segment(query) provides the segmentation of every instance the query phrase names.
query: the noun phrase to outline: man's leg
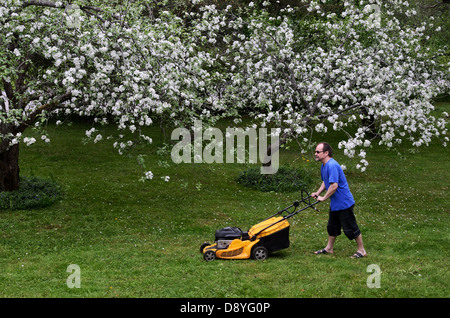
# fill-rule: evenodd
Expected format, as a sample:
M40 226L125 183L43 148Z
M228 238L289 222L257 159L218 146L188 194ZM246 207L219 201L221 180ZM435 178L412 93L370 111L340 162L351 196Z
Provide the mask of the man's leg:
M329 236L328 238L328 242L326 248L325 246L325 250L329 253L333 253L334 252L333 249L336 238L336 236Z
M337 213L330 211L329 214L329 218L327 226L327 231L329 235L327 244L325 248L321 250L315 252L315 254L321 254L330 253L330 254L334 252L333 249L336 238L338 236L341 234L341 224L339 216Z
M357 253L354 254L353 257L359 256L356 254L358 253L363 256L363 257L367 255L367 253L364 248L362 237L362 234L360 234L355 240L357 244Z
M339 214L341 218L341 222L343 229L344 233L348 238L350 240L355 240L357 244L357 252L351 257L356 258L365 257L367 253L364 248L361 232L356 221L355 216L353 212L353 206L340 212L343 212Z
M329 236L327 245L324 249L314 252L314 254L332 254L334 252L333 249L334 244L336 237L337 236Z

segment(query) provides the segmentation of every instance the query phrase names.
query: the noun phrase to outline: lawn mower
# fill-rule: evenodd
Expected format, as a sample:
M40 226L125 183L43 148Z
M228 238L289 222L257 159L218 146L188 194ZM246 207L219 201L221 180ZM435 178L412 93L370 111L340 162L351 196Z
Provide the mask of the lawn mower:
M220 229L215 232L215 244L203 243L200 248L200 251L203 255L204 260L211 261L217 258L224 259L247 259L252 258L258 260L264 260L272 253L289 247L290 243L289 238L289 230L290 226L287 219L309 208L317 209L313 206L320 202L318 201L311 203L311 197L306 190L301 190L301 200L297 201L250 228L249 232L243 232L239 227L227 227ZM298 209L301 203L306 204L303 208ZM282 216L286 211L287 215ZM288 211L293 208L292 212Z

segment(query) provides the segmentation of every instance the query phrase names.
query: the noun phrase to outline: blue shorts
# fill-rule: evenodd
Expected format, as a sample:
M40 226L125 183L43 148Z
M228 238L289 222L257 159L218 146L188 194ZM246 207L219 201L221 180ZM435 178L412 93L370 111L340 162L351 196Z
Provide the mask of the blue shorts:
M341 235L341 228L343 229L344 233L348 238L350 240L357 238L361 233L356 221L356 219L354 215L353 210L354 204L348 208L343 210L333 211L330 210L329 214L329 218L327 228L328 234L331 236L337 236Z

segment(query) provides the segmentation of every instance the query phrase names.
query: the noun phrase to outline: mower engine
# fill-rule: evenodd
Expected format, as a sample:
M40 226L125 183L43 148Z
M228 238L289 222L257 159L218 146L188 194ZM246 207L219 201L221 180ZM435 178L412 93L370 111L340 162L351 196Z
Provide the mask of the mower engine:
M227 247L231 244L232 240L218 240L216 242L217 244L217 248L220 249L224 249L229 248Z
M225 227L225 228L217 230L215 234L215 241L217 244L217 248L220 249L224 249L228 248L231 243L234 239L240 239L244 240L249 238L247 232L243 232L240 228L234 227Z

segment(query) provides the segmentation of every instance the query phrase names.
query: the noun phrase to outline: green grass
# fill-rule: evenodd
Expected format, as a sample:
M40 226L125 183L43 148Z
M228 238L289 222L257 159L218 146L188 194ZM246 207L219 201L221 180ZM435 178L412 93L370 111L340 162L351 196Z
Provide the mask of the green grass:
M169 155L157 155L156 148L160 133L157 128L151 131L155 144L146 151L146 164L156 177L145 183L138 182L142 172L135 158L117 155L110 140L83 145L82 140L90 124L79 122L71 126L48 126L51 145L39 143L30 147L22 146L20 157L21 175L51 177L62 186L65 198L50 207L32 210L0 211L0 297L283 297L449 297L449 191L450 165L447 159L449 152L438 141L411 154L405 149L398 149L405 157L376 146L368 152L369 168L364 174L352 167L357 163L345 157L337 148L339 134L333 133L321 137L336 147L335 158L348 166L346 174L357 203L355 211L369 256L358 260L348 258L356 251L356 245L343 235L337 239L334 255L315 255L311 252L323 247L326 242L327 202L318 206L320 212L310 210L291 219L291 248L276 253L263 262L250 260L205 262L199 252L200 243L213 240L215 230L227 226L238 226L245 230L299 198L299 193L262 192L245 188L236 182L236 177L248 166L240 164L173 164ZM309 162L301 158L296 147L281 152L279 164L291 164L307 168L316 182L311 191L320 185L319 165L309 157ZM367 288L367 266L376 263L381 269L381 288ZM70 274L65 271L70 264L77 264L81 270L81 288L67 288L66 281ZM103 137L115 134L114 127L105 127ZM164 182L161 177L170 175L170 182ZM449 109L449 103L439 106Z

